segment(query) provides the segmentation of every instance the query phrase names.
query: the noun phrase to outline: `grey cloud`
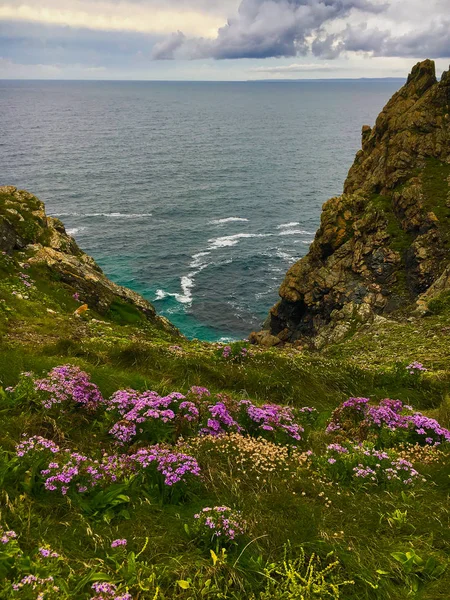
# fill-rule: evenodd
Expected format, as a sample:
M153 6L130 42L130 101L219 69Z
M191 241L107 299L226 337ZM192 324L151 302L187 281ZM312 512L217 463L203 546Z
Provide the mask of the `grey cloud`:
M368 52L379 53L384 46L390 35L389 31L381 31L376 28L369 29L363 24L358 27L348 26L343 32L332 34L327 34L321 31L311 45L312 53L316 56L327 59L332 59L336 58L345 51L352 52Z
M450 18L433 24L422 31L415 30L400 36L394 36L390 31L373 28L369 28L365 25L355 26L348 26L340 33L329 35L320 35L312 42L311 49L314 55L323 58L330 59L335 58L344 52L360 52L369 53L374 56L393 57L415 57L446 58L450 56Z
M312 41L311 50L314 55L326 59L334 59L338 57L342 51L343 47L343 43L337 34L328 34L323 31L319 31L316 38Z
M375 53L385 56L390 56L413 57L422 56L432 58L446 58L450 57L450 17L437 23L435 23L424 31L416 31L397 37L388 37L381 49L381 50Z
M160 42L155 45L152 51L152 58L156 60L171 60L175 58L175 53L186 41L186 37L181 31L177 31L179 32L173 33L165 38Z
M211 40L203 38L187 39L173 47L175 41L180 42L180 35L175 39L173 35L154 46L153 56L158 59L183 57L184 58L197 58L212 57L216 59L287 57L306 54L309 50L308 37L328 23L347 16L354 9L372 13L380 13L388 6L378 0L242 0L236 17L229 18L227 24L218 30L217 38Z

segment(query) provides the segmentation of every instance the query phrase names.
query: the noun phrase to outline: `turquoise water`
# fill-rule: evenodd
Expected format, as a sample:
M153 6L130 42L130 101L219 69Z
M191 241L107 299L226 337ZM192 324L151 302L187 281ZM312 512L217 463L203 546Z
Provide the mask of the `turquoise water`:
M48 213L60 217L83 249L94 257L111 279L141 293L189 337L211 340L242 338L259 326L277 297L277 290L288 267L306 253L319 223L321 206L326 199L341 192L344 178L360 145L361 125L371 123L399 84L386 81L260 83L72 82L26 82L0 81L0 185L10 184L31 190L46 203Z

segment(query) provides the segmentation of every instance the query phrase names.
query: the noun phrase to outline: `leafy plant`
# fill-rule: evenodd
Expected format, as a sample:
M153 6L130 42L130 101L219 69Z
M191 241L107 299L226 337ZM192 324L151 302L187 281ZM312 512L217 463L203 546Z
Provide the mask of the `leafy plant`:
M302 547L296 551L297 556L293 556L294 552L288 544L284 551L284 560L270 565L265 569L265 576L267 580L265 590L258 596L259 600L307 600L318 599L323 600L327 598L335 600L342 598L341 591L343 587L355 584L353 580L341 580L338 574L339 566L339 561L330 562L324 567L319 557L313 553L308 559Z
M129 483L123 484L115 484L85 496L81 495L77 495L77 502L84 513L94 520L100 520L105 521L109 525L114 518L119 518L130 519L130 514L126 507L130 501L130 497L124 493L129 487Z
M406 576L406 581L412 591L416 592L428 581L437 579L443 575L448 565L441 563L432 556L427 558L423 558L417 554L415 550L412 549L405 552L394 552L390 555L400 564L403 571Z

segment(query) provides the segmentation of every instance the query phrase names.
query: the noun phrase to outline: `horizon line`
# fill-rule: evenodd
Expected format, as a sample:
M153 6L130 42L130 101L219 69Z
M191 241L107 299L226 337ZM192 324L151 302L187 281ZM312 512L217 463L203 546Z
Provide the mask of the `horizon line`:
M195 80L197 79L101 79L79 78L0 78L0 82L11 81L23 81L34 82L38 81L55 82L93 82L97 83L104 82L151 83L149 82L158 83L254 83L267 82L274 83L307 82L350 81L404 81L407 77L341 77L319 78L274 78L225 80L215 79Z

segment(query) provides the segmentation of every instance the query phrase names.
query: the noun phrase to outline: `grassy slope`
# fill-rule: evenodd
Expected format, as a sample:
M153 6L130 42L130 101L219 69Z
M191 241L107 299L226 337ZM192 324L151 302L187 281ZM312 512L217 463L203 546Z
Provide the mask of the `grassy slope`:
M22 549L27 552L44 541L68 558L72 569L81 575L91 566L107 571L105 549L112 538L126 537L136 551L150 538L143 556L149 564L156 565L165 597L198 598L201 592L185 591L175 584L176 579L215 577L222 588L231 587L235 596L211 593L205 597L250 598L250 588L257 590L256 564L281 558L283 545L288 541L324 557L332 550L341 562L343 577L356 581L344 594L343 598L405 599L412 585L390 552L414 549L420 556L446 562L450 545L448 500L450 473L448 464L424 467L435 479L424 490L403 492L355 491L331 485L305 470L289 488L279 479L267 490L249 476L238 485L232 463L220 468L212 462L208 467L213 475L209 484L183 504L163 506L136 490L130 491L129 519L116 518L110 523L89 516L69 502L47 492L27 492L22 482L8 475L1 497L1 522L20 533ZM184 392L192 385L200 385L238 397L303 406L316 406L321 412L317 429L305 447L320 448L324 443L323 426L332 409L348 396L397 397L438 417L444 426L450 425L450 411L447 406L450 315L445 307L436 315L400 325L387 324L376 331L365 331L349 341L316 355L287 351L259 351L242 365L218 359L214 345L186 341L142 321L129 323L119 311L112 311L109 319L93 314L83 319L72 316L78 304L72 297L73 290L34 268L24 271L17 262L27 258L19 255L14 260L0 256L0 385L15 385L21 370L40 372L71 361L89 372L106 397L119 388L153 389L162 394L174 390ZM55 421L42 409L4 404L0 412L3 449L10 453L23 433L46 435L82 452L103 435L102 423L79 415L62 415ZM208 551L196 546L183 529L201 506L221 504L240 508L251 525L251 537L256 539L235 565L236 557L213 568ZM450 570L437 579L425 582L415 597L432 600L448 598ZM415 381L406 375L404 365L412 359L422 360L431 371ZM19 282L18 272L27 272L37 285L29 292ZM408 512L406 522L398 524L387 519L397 509ZM72 597L88 598L89 585ZM173 343L184 348L179 355L168 349ZM24 300L12 295L13 289L30 298ZM153 598L154 587L152 592L141 592L140 598Z

